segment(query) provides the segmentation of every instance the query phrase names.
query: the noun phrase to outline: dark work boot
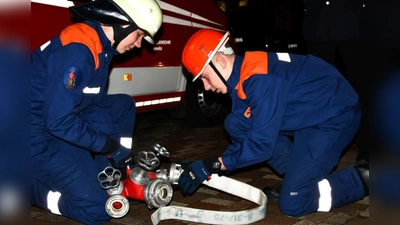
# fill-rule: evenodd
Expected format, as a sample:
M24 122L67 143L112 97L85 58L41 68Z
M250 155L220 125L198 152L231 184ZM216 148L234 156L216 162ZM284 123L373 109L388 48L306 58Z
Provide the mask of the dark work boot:
M281 184L272 186L268 187L265 187L263 190L264 193L267 197L267 201L270 201L277 202L279 198L279 194L281 190Z
M360 177L361 181L362 181L365 192L365 196L368 196L369 194L369 163L365 163L367 164L363 164L355 166L355 168L357 172Z

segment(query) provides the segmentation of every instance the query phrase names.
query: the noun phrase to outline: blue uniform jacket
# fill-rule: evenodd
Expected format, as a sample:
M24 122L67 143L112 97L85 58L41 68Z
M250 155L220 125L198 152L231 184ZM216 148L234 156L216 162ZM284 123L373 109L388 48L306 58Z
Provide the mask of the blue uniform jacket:
M227 80L228 92L232 99L232 110L225 120L225 127L232 139L232 143L221 156L227 170L232 170L261 162L270 159L279 133L291 135L297 130L324 123L333 118L337 117L354 108L358 103L358 95L346 80L334 67L322 60L311 55L306 56L284 53L247 52L244 57L236 56L231 77Z
M90 125L84 122L80 114L84 110L90 105L99 103L106 94L106 87L109 71L109 65L113 56L118 53L111 45L100 25L88 21L72 25L63 30L60 35L52 39L33 52L31 56L32 69L31 82L31 155L37 154L44 150L55 140L60 139L83 148L96 152L104 151L109 136L95 129Z

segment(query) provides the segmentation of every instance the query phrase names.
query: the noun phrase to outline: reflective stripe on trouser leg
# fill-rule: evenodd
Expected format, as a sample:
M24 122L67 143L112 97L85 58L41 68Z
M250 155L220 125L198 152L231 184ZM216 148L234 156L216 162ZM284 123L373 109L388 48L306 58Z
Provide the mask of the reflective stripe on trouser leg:
M60 215L61 215L60 211L59 210L58 203L61 196L61 193L59 192L54 192L50 191L47 196L47 206L50 211L55 214Z
M131 149L132 145L132 138L130 137L121 137L120 140L120 144L125 147L129 149Z
M319 206L318 211L327 212L331 209L332 204L331 187L329 181L326 179L321 180L323 181L318 182L318 186L320 194L319 202Z

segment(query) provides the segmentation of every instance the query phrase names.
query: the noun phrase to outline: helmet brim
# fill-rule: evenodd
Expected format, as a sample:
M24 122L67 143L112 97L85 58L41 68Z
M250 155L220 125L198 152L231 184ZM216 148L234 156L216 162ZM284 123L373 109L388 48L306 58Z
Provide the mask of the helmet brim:
M144 39L152 45L154 45L154 39L153 38L149 36L145 36Z

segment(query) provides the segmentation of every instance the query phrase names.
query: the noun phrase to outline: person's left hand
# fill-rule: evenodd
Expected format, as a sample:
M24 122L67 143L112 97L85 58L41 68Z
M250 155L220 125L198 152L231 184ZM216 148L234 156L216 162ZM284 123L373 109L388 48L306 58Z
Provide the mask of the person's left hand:
M210 179L211 174L209 170L208 171L202 160L193 162L181 164L183 171L178 180L178 184L180 187L181 192L183 196L190 195L192 195L200 186L206 179Z
M115 168L119 169L123 169L127 167L128 166L133 166L134 164L134 154L132 150L124 147L125 146L120 146L116 151L110 154L108 154L108 158L111 163Z

